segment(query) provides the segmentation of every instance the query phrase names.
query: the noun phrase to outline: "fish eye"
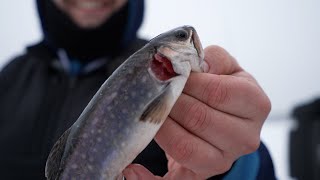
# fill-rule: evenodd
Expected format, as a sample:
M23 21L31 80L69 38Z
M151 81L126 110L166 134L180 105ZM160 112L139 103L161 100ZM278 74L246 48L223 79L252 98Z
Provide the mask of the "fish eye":
M175 37L180 40L184 40L188 38L188 32L186 30L180 29L181 30L177 30L175 33Z

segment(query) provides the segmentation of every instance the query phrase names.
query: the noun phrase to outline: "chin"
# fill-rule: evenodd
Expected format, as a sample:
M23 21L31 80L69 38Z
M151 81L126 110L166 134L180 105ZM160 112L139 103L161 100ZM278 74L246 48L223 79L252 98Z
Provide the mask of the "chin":
M91 19L79 18L81 19L77 18L79 19L73 19L74 23L78 25L79 27L83 28L92 29L90 28L95 28L103 24L108 18L100 19L95 19L89 18Z

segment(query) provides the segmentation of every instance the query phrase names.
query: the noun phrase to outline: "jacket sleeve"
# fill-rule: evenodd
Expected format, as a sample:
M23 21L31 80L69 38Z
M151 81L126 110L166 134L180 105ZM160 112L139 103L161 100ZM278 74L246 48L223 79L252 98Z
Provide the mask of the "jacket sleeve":
M245 155L241 157L235 162L230 170L222 175L216 176L209 178L209 180L237 180L241 179L250 180L275 180L276 178L275 176L273 163L270 155L265 145L261 142L260 146L257 151L247 155Z

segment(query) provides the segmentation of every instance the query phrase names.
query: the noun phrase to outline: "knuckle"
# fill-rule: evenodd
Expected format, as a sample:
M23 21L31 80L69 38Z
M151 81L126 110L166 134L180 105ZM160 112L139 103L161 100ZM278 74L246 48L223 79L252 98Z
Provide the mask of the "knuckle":
M222 162L216 170L218 174L221 174L226 172L230 170L232 166L233 162L229 161L226 161Z
M271 106L271 102L269 98L265 95L261 101L260 106L259 106L261 110L264 114L266 116L270 113L272 105Z
M200 103L196 103L190 106L189 113L191 115L186 118L186 127L192 131L196 131L197 132L205 130L209 125L209 121L207 117L207 114L206 107L200 104Z
M222 80L220 79L216 80L215 79L211 80L206 89L207 99L206 97L208 105L217 106L221 104L226 103L230 100L230 96L228 92L228 88L227 86L223 84Z
M243 153L246 154L247 154L251 153L255 151L259 148L260 144L260 137L258 136L252 136L250 139L245 142L244 147Z
M178 162L181 164L184 164L190 161L191 158L196 150L196 146L194 144L187 140L180 140L182 141L177 141L174 145L173 143L173 148L175 153L173 155L177 161Z

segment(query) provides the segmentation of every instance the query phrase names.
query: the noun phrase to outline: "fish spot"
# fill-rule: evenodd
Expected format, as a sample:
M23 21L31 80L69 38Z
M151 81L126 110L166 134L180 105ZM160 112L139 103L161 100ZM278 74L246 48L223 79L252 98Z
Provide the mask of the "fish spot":
M96 148L93 148L92 151L94 152L98 152Z
M77 169L78 167L78 165L76 164L72 164L71 167L73 169Z
M134 70L133 69L129 69L128 72L129 74L133 74L134 72Z
M128 100L129 97L128 96L124 96L124 100Z
M93 169L93 166L91 165L89 165L87 166L90 171L94 170Z
M99 136L97 139L98 142L101 142L102 140L101 136L100 138Z
M109 116L113 119L116 117L114 116L116 115L112 114Z
M81 158L84 159L86 159L86 154L81 154Z
M150 92L148 92L147 95L148 98L152 97L152 93Z
M88 138L88 134L86 133L84 133L83 136L83 138Z
M92 122L92 124L96 124L99 120L98 118L94 118Z
M102 133L102 130L100 129L97 130L98 133Z
M111 95L111 98L115 98L113 97L117 96L117 92L113 92Z
M108 111L112 110L112 108L113 107L109 106L107 108Z
M144 75L141 79L141 82L144 83L147 81L147 77L145 76Z
M125 114L128 113L128 109L124 108L120 111Z
M95 129L91 129L90 133L91 131L91 134L94 134L95 133Z
M126 145L126 143L122 142L121 145L121 147L125 147Z
M92 162L94 161L94 158L93 157L89 157L89 161Z

